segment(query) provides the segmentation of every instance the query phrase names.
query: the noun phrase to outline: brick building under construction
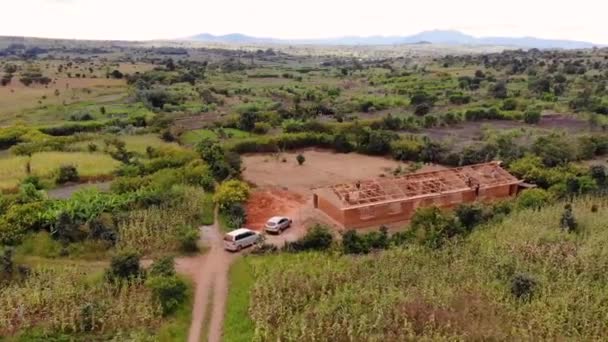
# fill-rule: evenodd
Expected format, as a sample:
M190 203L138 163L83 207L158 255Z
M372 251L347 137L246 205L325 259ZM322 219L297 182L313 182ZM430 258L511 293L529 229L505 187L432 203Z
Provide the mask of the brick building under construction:
M502 168L498 162L486 163L437 171L411 174L397 177L363 180L355 183L335 185L314 190L313 200L314 206L345 228L361 228L410 220L418 207L433 206L444 208L451 208L463 203L501 199L516 196L521 186L522 182Z

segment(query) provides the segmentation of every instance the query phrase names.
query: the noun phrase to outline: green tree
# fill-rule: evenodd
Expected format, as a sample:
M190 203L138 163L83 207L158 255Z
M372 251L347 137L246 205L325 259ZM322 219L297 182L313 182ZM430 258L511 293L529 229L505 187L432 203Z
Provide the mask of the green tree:
M137 277L144 273L140 266L140 258L137 252L130 250L127 250L119 252L111 258L110 268L106 272L106 276L109 280L113 280L129 279Z
M241 181L232 179L234 180L229 180L221 184L214 195L214 202L222 209L227 209L232 205L238 203L243 203L248 199L250 190L249 186L245 183Z
M163 276L167 277L174 276L176 272L175 269L175 265L174 258L170 256L164 256L166 257L161 257L153 262L148 272L150 276Z
M150 278L146 281L146 285L152 290L154 296L161 306L164 315L166 316L172 313L185 301L187 294L187 285L179 278L175 276L155 276Z

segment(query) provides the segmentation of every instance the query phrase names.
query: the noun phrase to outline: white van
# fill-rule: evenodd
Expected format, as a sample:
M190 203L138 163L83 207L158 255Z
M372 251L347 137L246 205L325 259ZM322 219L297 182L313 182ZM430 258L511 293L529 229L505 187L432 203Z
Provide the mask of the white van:
M256 232L246 228L242 228L235 230L228 233L224 236L224 246L225 250L232 251L239 251L242 249L252 245L256 243L260 240L261 236L260 234Z

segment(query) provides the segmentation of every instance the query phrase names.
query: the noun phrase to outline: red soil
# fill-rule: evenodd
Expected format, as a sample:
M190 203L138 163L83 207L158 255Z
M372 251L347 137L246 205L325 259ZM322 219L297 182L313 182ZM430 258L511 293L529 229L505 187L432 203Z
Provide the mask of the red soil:
M286 216L291 217L293 213L297 211L306 203L306 199L302 195L282 189L273 188L254 191L251 195L246 205L247 217L247 221L246 226L251 229L258 230L262 230L268 219L273 216Z

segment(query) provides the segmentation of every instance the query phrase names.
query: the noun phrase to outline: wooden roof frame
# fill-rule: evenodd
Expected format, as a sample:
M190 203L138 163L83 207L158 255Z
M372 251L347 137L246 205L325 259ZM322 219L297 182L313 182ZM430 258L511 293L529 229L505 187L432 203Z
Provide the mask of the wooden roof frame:
M409 200L409 199L438 196L444 194L471 190L477 188L481 189L522 183L518 179L509 173L500 166L500 162L491 162L480 164L428 172L410 174L396 177L371 179L353 183L336 184L325 189L336 196L343 209Z

